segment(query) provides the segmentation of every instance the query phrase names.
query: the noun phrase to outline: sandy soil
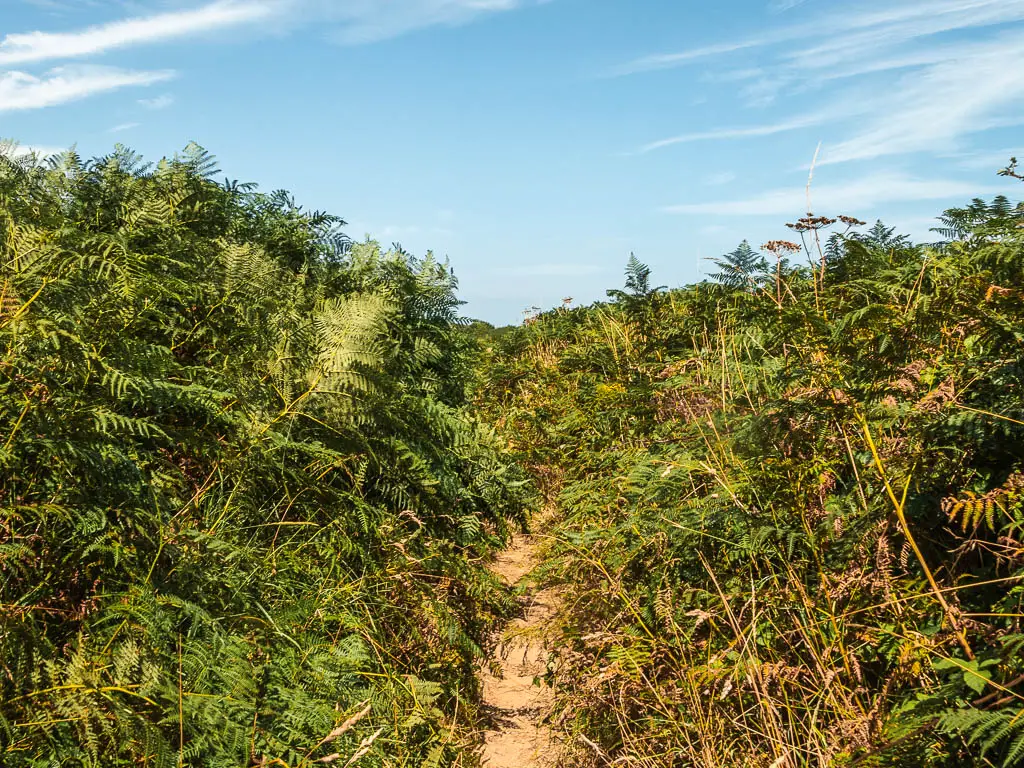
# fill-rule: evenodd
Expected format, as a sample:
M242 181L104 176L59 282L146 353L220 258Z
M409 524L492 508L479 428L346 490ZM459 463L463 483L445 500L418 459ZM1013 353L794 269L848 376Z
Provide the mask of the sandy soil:
M545 626L557 609L557 596L550 592L541 591L524 596L524 616L510 623L491 661L491 668L481 671L484 703L491 722L491 729L485 733L482 761L487 768L552 768L557 764L562 745L546 723L554 701L550 689L540 680L546 672L550 646L545 641ZM535 565L536 544L528 535L516 536L511 548L498 557L492 568L506 583L517 586ZM492 670L501 670L497 676Z

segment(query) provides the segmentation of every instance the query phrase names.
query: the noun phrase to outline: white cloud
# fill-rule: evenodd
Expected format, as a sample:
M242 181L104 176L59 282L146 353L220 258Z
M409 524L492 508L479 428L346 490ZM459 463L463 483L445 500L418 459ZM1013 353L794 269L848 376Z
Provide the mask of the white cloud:
M33 155L38 159L48 158L54 155L61 154L67 149L53 146L35 145L24 145L0 140L0 155L4 155L15 158Z
M165 109L174 104L175 98L169 94L164 94L153 98L139 99L138 103L145 108L156 111Z
M99 54L109 50L147 43L154 43L266 19L283 6L280 0L251 0L247 2L236 0L220 0L197 8L117 21L70 32L51 33L39 31L6 35L0 43L0 65L11 65L55 59L73 58Z
M732 53L747 49L754 48L767 44L768 40L764 39L751 39L742 41L705 46L672 53L655 54L641 57L613 69L610 74L614 76L622 76L657 70L666 69L684 65L700 59Z
M347 0L343 4L332 0L300 0L300 4L307 7L315 7L321 16L340 24L334 38L345 44L363 44L391 38L420 29L435 26L455 26L465 24L481 16L510 11L529 5L534 5L547 0Z
M943 179L921 179L889 172L882 172L845 183L812 186L812 197L815 211L836 214L858 215L874 209L883 203L935 200L963 200L982 194L1006 191L1003 187L979 188L977 184ZM806 207L805 183L769 190L748 199L683 204L665 207L663 212L681 214L752 216L762 215L798 217L804 215Z
M35 109L49 107L84 98L95 94L114 90L129 86L143 86L167 80L173 77L175 73L168 71L133 71L110 67L89 66L85 67L62 67L54 69L41 76L15 71L0 73L0 112Z
M118 133L128 131L140 127L142 123L136 122L129 122L127 123L119 124L109 129L107 133Z
M945 156L957 161L958 166L968 169L995 172L1008 166L1010 158L1024 156L1020 147L998 150L988 150L953 154Z
M821 162L830 163L869 159L890 155L922 151L948 151L954 149L960 137L999 126L1024 123L1024 67L1019 66L1024 57L1024 37L1016 34L993 43L969 58L947 60L901 79L889 98L880 99L878 114L853 137L826 149Z
M32 32L7 34L0 42L0 66L90 56L121 48L169 41L238 26L261 23L264 31L278 32L313 23L335 26L333 36L344 44L361 44L390 38L419 29L439 25L453 26L467 23L481 16L544 3L551 0L343 0L215 0L199 7L115 21L69 32Z
M748 138L769 136L819 125L826 121L826 115L821 114L815 115L811 114L800 117L787 121L743 128L726 128L700 132L689 133L654 141L636 150L639 155L678 144L702 141Z
M731 182L736 180L738 177L736 173L731 171L726 171L722 172L714 173L705 178L705 184L712 186L719 186L731 183Z
M807 0L773 0L769 4L769 10L775 13L781 13L790 10L803 4Z
M1024 20L1024 0L930 0L932 2L896 3L881 10L868 10L858 14L839 15L827 21L836 26L835 32L816 45L805 45L785 52L785 57L798 67L809 69L826 69L871 58L880 50L903 51L910 45L941 34L1017 22Z
M887 5L875 0L767 31L759 36L635 60L621 69L625 73L686 64L718 56L712 78L719 83L738 82L738 99L756 107L790 96L806 102L808 92L818 92L819 114L746 129L727 128L671 137L642 147L641 153L683 142L764 136L817 124L830 124L821 164L860 161L918 152L947 153L966 149L968 136L994 128L1024 124L1024 14L1024 0L891 0ZM742 66L729 67L728 52L745 50Z
M884 46L896 46L942 33L1024 20L1024 0L918 0L885 4L865 4L853 9L845 7L838 13L823 15L806 22L776 29L762 35L734 41L718 43L672 52L640 57L619 67L615 72L622 75L686 65L701 60L745 50L766 48L795 40L804 42L799 46L786 46L779 57L807 67L826 68L852 56L861 57L871 50ZM808 46L805 41L818 39L827 41Z

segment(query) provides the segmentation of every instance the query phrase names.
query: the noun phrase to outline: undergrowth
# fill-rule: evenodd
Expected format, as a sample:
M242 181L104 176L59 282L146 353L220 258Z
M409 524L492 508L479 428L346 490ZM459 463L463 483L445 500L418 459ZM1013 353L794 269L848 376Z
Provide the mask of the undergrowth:
M796 768L1024 765L1024 313L1024 209L1001 197L944 213L933 244L914 244L882 225L810 215L790 225L800 242L745 243L720 259L713 279L678 291L652 286L650 269L631 257L624 287L594 306L550 311L509 332L460 322L455 278L446 264L344 237L340 218L300 208L287 194L215 179L216 161L195 145L152 166L126 149L89 161L71 152L45 160L0 146L0 763L5 766L475 766L479 668L497 624L518 610L514 597L484 566L535 502L534 485L558 508L538 577L564 594L560 645L549 674L574 765Z
M625 290L609 291L609 302L546 312L492 344L479 401L560 511L541 576L567 593L555 682L561 723L577 750L570 764L785 768L809 766L1008 766L1024 764L1024 638L1021 622L1024 567L1024 208L1000 198L944 213L935 244L916 245L880 224L866 230L856 219L808 216L791 225L801 242L774 241L757 250L746 244L718 260L718 274L700 285L672 291L652 287L648 268L631 258Z
M250 185L214 181L215 160L197 146L152 167L126 149L89 161L71 152L49 159L20 155L0 146L0 762L4 766L414 766L469 765L477 696L474 668L494 622L515 608L514 600L482 564L523 520L528 488L490 430L472 417L466 407L469 343L459 327L455 280L444 263L345 239L338 218L301 209L285 192L262 194Z

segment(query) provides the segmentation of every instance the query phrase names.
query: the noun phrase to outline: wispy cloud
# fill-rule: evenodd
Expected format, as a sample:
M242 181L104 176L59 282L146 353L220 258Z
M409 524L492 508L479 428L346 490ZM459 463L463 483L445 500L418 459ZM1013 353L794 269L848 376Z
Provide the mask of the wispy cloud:
M440 25L453 26L467 23L479 17L545 3L551 0L344 0L217 0L195 8L124 19L68 32L37 31L7 34L0 42L0 67L50 60L85 57L127 47L164 42L245 25L258 25L276 32L314 23L328 28L328 34L343 44L362 44L395 37L418 29Z
M391 38L420 29L437 26L455 26L468 23L479 17L513 10L531 5L537 5L548 0L387 0L348 0L342 4L331 0L305 0L302 5L313 5L328 19L339 25L333 37L343 44L363 44Z
M931 0L927 2L902 2L824 18L809 25L791 29L801 34L833 24L833 32L816 45L805 45L785 51L783 57L802 69L828 69L868 59L879 53L900 52L907 50L909 46L943 34L1024 21L1024 0Z
M175 98L169 94L165 94L152 98L146 98L137 100L139 104L147 109L156 111L165 109L174 104Z
M69 32L52 33L39 31L9 34L0 41L0 67L56 59L75 58L98 54L115 49L148 43L155 43L265 19L283 7L279 0L221 0L193 9L122 20Z
M614 72L621 75L636 74L655 69L684 66L694 62L744 50L768 48L795 40L808 41L822 38L826 41L813 45L787 46L775 57L779 63L789 62L808 68L830 68L844 59L861 58L872 49L889 46L895 49L900 45L946 32L1024 20L1024 0L918 0L885 5L874 4L823 15L791 26L777 28L758 36L640 57L617 68ZM822 36L822 30L828 30L829 34Z
M769 4L769 10L775 13L781 13L790 10L803 4L807 0L773 0Z
M1024 69L1019 65L1024 58L1024 38L1018 33L993 42L982 51L968 58L945 61L901 79L891 96L880 100L878 114L857 134L826 149L821 162L830 163L869 159L924 150L945 151L953 149L960 137L992 128L1024 122Z
M637 59L619 68L625 74L715 60L714 81L721 83L738 82L737 98L751 107L787 98L806 100L807 92L815 92L820 111L813 116L739 129L730 127L678 135L646 145L641 152L693 141L764 136L814 125L828 125L822 164L859 161L923 151L938 153L963 149L968 135L1002 126L1024 124L1024 5L1024 0L895 0L887 4L871 1L840 12L813 13L810 6L797 23L777 27L757 36ZM728 53L747 50L742 67L729 67Z
M123 48L166 42L251 25L269 34L315 23L333 29L337 40L351 45L389 38L427 26L464 24L482 15L506 11L549 0L345 0L344 4L333 0L215 0L193 8L139 16L62 32L35 31L9 34L0 39L0 69L53 60L92 57ZM136 72L111 68L57 68L41 76L21 71L0 71L0 111L25 110L51 106L131 85L147 85L172 77L170 72ZM174 102L171 95L139 100L140 105L152 110L165 109Z
M137 122L129 122L114 126L108 130L108 133L119 133L132 130L141 126L141 123Z
M956 161L959 166L973 170L985 170L993 172L1003 169L1007 166L1010 158L1022 155L1020 147L997 150L987 150L953 154L945 156Z
M730 183L738 178L738 176L735 172L729 171L724 171L709 175L705 180L705 184L712 186L721 186Z
M825 121L826 117L820 114L803 116L788 121L741 128L725 128L708 131L688 133L666 138L652 142L639 148L635 153L642 154L678 144L703 141L737 139L769 136L819 125Z
M0 74L0 112L35 109L54 106L84 98L96 94L131 86L143 86L167 80L175 75L170 71L134 71L110 67L88 66L56 68L39 77L17 70Z
M610 73L613 76L622 76L682 66L701 59L733 53L747 49L760 47L769 43L770 39L753 39L705 46L677 52L654 54L641 57L612 69Z
M946 179L925 179L889 172L866 175L850 182L819 185L812 187L812 201L816 211L854 215L871 211L881 204L899 202L962 199L1003 189L995 186L988 189L979 189L978 184ZM806 207L805 184L795 185L768 190L758 195L746 199L680 204L663 208L666 213L734 216L747 216L762 215L799 217L804 214Z
M25 157L30 155L34 155L38 158L45 158L65 152L65 148L59 148L54 146L34 145L26 145L0 140L0 155L5 155L8 157Z

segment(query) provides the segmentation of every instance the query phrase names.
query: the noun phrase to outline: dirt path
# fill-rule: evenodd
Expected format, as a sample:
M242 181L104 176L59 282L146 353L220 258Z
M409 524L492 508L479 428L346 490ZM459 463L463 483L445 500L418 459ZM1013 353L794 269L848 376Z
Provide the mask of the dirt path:
M488 668L481 672L484 703L491 719L492 730L486 731L481 763L487 768L550 768L556 765L561 746L556 736L546 724L553 702L550 689L543 684L535 685L533 681L546 673L549 648L544 639L544 628L557 609L557 597L552 592L542 591L524 596L524 616L510 623L491 661L491 666L501 671L497 676ZM535 565L536 543L530 536L521 535L516 537L511 548L498 557L491 569L510 585L518 585Z

